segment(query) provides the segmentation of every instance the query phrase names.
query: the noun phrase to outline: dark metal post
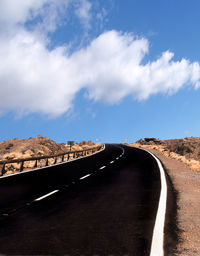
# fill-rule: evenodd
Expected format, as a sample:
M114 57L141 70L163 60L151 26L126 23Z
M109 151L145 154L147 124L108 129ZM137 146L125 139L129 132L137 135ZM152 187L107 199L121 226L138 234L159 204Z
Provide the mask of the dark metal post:
M24 171L23 170L24 161L22 161L20 167L20 172Z
M35 162L34 168L37 168L37 159Z
M64 162L64 156L66 155L63 155L62 158L62 162Z
M5 162L2 167L1 176L2 176L6 173L5 168Z
M48 157L46 160L46 164L44 165L48 166Z

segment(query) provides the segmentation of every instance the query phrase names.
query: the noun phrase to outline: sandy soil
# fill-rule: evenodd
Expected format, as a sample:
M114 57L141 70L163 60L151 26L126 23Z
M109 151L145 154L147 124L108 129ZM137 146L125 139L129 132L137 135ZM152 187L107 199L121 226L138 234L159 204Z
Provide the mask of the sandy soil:
M178 193L178 226L180 230L180 238L182 242L178 243L177 254L175 255L188 256L199 256L200 254L200 200L200 172L191 171L187 165L182 162L176 160L169 157L164 156L160 151L153 149L147 149L156 155L162 162L166 168L169 175L170 176L174 186Z

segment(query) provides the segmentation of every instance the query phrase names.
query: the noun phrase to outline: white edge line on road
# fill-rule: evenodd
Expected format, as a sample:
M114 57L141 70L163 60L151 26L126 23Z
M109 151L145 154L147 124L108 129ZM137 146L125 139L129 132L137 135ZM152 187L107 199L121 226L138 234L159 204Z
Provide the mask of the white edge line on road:
M144 150L153 156L157 163L160 171L161 181L161 189L159 203L157 212L156 219L153 232L152 242L151 247L150 256L164 256L164 232L165 216L166 212L167 194L167 184L165 174L165 172L159 159L153 154L147 150Z
M111 161L110 164L114 163L114 161Z
M92 175L90 174L88 174L84 176L79 179L80 180L82 180Z
M106 166L102 166L102 167L98 169L101 170L105 168L106 168Z
M34 172L34 171L46 169L54 166L61 165L75 161L79 160L80 159L89 157L99 153L105 150L105 144L103 144L103 148L100 150L90 155L84 156L74 159L59 163L51 165L38 168L37 168L30 170L26 170L19 173L9 174L10 175L1 176L0 179L5 179L9 177L18 175L22 175L26 173Z
M161 189L158 207L155 223L153 231L152 243L151 244L150 256L164 256L164 233L165 217L166 213L167 195L167 184L165 174L165 172L159 159L153 154L150 151L143 149L140 148L140 150L143 150L149 153L156 161L158 165L160 171L161 183ZM128 146L128 147L132 147L133 148L132 146Z
M55 190L45 195L34 200L35 201L39 201L47 197L48 197L53 194L57 193L59 190Z

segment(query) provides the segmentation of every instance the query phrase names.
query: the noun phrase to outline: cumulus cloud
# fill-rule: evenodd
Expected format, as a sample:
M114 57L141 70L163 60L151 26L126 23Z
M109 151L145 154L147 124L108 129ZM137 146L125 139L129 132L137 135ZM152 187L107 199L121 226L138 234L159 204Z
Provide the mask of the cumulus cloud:
M132 95L134 99L141 100L145 100L154 94L163 93L171 94L176 92L185 85L189 85L199 89L200 83L200 65L196 62L192 63L188 60L184 59L177 61L173 60L173 53L168 51L164 52L157 60L143 64L144 57L149 53L149 41L145 38L140 38L136 37L131 34L119 32L114 30L105 32L96 38L86 47L71 53L67 47L61 46L50 50L47 46L47 41L42 39L38 34L33 31L28 30L25 26L17 23L24 23L31 18L33 8L35 13L45 13L44 9L46 2L45 0L30 1L28 6L26 0L20 2L23 6L21 13L18 9L15 19L13 18L14 29L9 28L13 33L0 33L0 93L1 97L0 106L0 112L11 111L17 111L21 113L42 113L54 117L58 116L70 110L77 93L84 88L87 92L88 98L92 100L104 102L111 104L118 102L128 95ZM10 20L11 10L7 14L0 22ZM9 0L1 1L0 8L3 2L7 3ZM63 0L63 4L69 4L69 2ZM88 16L81 15L83 18ZM55 1L51 0L54 5Z
M0 11L1 9L0 22L1 22L13 25L14 24L19 23L23 23L29 19L33 14L33 12L39 11L40 9L48 0L28 0L30 1L24 0L13 1L11 0L1 0L0 3Z
M51 51L48 51L44 45L29 33L24 31L18 31L18 34L8 42L1 40L0 43L0 58L4 60L4 61L0 63L0 92L1 94L0 109L7 110L11 110L15 109L21 112L41 112L55 116L64 112L70 108L71 101L77 91L73 78L70 73L70 69L68 61L64 54L65 49L61 47Z
M93 41L87 49L84 49L72 55L71 60L77 64L79 68L85 76L85 84L88 91L89 98L99 101L103 101L109 103L115 103L119 101L127 95L132 95L135 99L142 100L149 98L152 94L163 93L173 94L186 84L192 84L197 88L199 87L200 71L200 67L199 63L191 63L185 59L178 61L173 61L173 53L168 51L164 52L158 60L144 64L141 63L149 50L149 44L147 39L143 38L135 38L130 34L125 34L114 31L110 31L101 35Z

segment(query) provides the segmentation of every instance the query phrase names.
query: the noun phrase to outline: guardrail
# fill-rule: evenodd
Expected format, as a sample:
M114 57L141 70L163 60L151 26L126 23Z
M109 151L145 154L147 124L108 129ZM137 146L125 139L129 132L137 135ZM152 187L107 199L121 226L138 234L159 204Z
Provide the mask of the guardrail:
M46 155L33 157L16 159L5 160L1 160L0 162L0 166L2 166L0 176L2 176L7 173L6 166L6 165L13 164L19 164L19 172L21 172L25 169L33 169L38 167L42 167L54 165L54 164L59 163L66 162L70 160L85 156L90 155L102 149L103 149L104 145L102 143L102 145L95 147L81 150L77 151L73 151L63 152L58 154L50 155ZM33 162L31 161L35 161L32 168L28 167L29 168L24 167L24 163L27 162ZM41 160L43 160L43 163L41 163ZM49 161L52 160L54 161Z

